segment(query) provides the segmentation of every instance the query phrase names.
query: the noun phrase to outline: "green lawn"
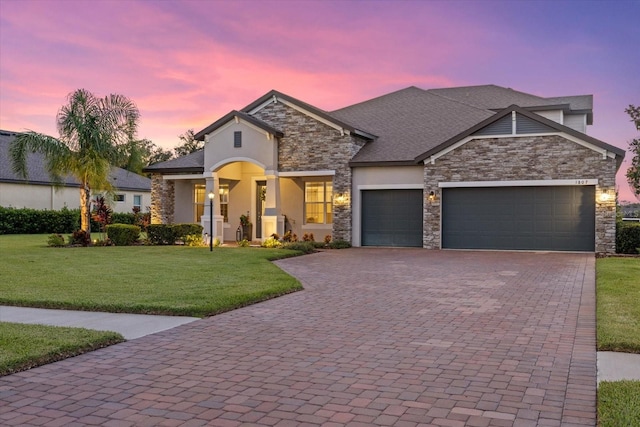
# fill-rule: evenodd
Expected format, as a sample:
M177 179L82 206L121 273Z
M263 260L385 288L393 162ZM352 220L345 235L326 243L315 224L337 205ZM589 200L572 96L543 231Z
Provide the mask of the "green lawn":
M36 307L135 313L181 315L203 317L226 311L301 289L301 284L269 261L298 253L280 249L248 248L214 248L213 252L203 247L159 246L51 248L46 246L47 235L2 235L0 241L0 304Z
M78 328L58 327L0 322L0 376L42 365L124 341L123 337L119 334L114 332L96 331Z
M614 382L601 382L598 389L598 419L600 427L615 427L640 426L640 381L618 381Z
M618 351L640 353L640 258L612 258L597 259L597 333L598 351ZM598 389L598 419L600 427L640 426L640 381L616 381L614 382L600 382Z
M598 350L605 351L616 351L640 353L640 258L622 258L613 257L597 259L597 334Z

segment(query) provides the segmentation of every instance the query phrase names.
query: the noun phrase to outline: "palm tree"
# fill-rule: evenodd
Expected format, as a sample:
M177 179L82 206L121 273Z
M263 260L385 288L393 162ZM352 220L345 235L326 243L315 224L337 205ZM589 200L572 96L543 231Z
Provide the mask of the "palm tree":
M84 89L78 89L68 95L68 104L61 107L57 115L57 126L60 137L56 138L43 134L31 131L18 135L10 145L10 154L14 172L27 179L28 175L26 160L28 152L39 152L44 155L47 170L54 184L61 185L63 175L70 174L80 181L81 229L90 234L90 214L91 190L112 192L114 188L108 180L112 165L120 163L124 154L123 148L135 135L139 114L138 110L134 103L125 96L114 94L101 98Z

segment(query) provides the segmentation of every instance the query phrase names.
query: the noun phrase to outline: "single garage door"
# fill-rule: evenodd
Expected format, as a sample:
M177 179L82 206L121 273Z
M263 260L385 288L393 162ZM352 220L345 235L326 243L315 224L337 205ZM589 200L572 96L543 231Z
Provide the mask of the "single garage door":
M361 245L366 246L422 247L423 225L422 221L423 213L423 191L419 189L404 189L400 190L367 190L361 192L362 212Z
M571 251L595 251L595 186L551 186L545 187L443 188L442 199L442 248L473 249L536 250Z

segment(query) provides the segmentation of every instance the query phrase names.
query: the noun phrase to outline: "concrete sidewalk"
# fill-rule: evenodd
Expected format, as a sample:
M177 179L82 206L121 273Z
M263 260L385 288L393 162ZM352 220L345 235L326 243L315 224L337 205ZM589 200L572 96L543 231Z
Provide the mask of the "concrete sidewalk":
M80 327L89 329L114 331L123 335L125 339L130 340L179 326L200 319L195 317L167 316L96 312L46 309L5 306L0 306L0 321L30 324L40 324L57 326Z
M603 352L597 352L597 370L598 384L602 381L640 380L640 354L636 354L612 352Z

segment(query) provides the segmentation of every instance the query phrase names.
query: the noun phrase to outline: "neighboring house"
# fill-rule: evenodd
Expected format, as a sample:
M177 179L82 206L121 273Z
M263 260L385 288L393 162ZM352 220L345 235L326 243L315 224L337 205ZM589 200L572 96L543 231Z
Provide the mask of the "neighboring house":
M202 151L145 168L152 173L152 222L199 222L209 231L210 217L207 194L215 195L213 207L214 235L223 240L234 240L240 215L248 214L254 224L252 239L259 240L290 230L299 237L312 232L318 241L328 235L351 242L355 246L384 246L480 249L589 251L608 253L615 252L615 176L624 156L624 151L585 134L593 120L591 95L544 98L493 85L425 90L411 87L338 110L328 112L273 90L239 111L232 111L194 135L206 145Z
M64 207L71 209L79 209L80 201L80 186L79 181L70 175L63 178L62 186L57 187L53 185L45 167L44 155L37 153L30 153L27 158L28 178L24 179L13 172L9 154L9 146L17 134L13 132L0 131L0 206L7 207L58 210ZM109 179L117 189L114 195L114 199L108 203L115 212L132 212L134 206L139 207L143 212L148 210L151 204L151 180L145 177L120 168L113 168Z

